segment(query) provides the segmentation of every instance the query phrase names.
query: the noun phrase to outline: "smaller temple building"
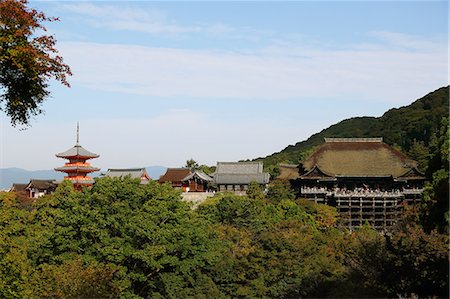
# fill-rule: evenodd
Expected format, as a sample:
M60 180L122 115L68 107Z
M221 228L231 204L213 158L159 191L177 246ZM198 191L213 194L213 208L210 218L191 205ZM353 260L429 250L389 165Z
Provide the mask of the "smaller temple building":
M213 181L213 178L201 171L198 171L198 170L191 173L182 179L183 183L188 185L188 187L187 191L190 192L205 192L209 191L210 187L210 183L214 182Z
M170 182L174 188L180 188L184 190L182 191L187 191L189 187L189 182L187 181L182 180L189 175L192 174L191 170L188 168L168 168L165 174L160 177L158 181L159 183L163 183Z
M416 167L417 163L409 158L399 151L383 142L382 138L325 138L325 142L309 157L300 166L300 176L298 180L300 197L337 207L343 222L350 230L367 222L377 229L384 230L395 224L402 212L405 204L413 203L420 200L425 177Z
M26 190L29 198L37 198L42 196L45 195L53 193L56 189L58 185L56 181L54 180L33 179L32 178L25 188L25 192Z
M263 162L218 162L214 176L214 181L219 191L228 191L238 193L246 193L249 185L253 180L265 188L269 182L270 177L269 173L263 172Z
M129 168L127 169L108 169L104 176L113 178L114 177L129 177L135 179L135 178L140 179L142 185L143 184L147 184L151 179L147 172L145 168Z
M35 199L36 198L53 193L56 189L58 185L58 181L51 179L31 179L28 184L14 183L9 190L9 192L14 192L21 195L21 196Z
M158 181L160 183L170 182L174 188L181 188L185 192L205 192L209 191L210 184L214 179L200 170L193 171L189 168L168 168L165 174L160 177Z
M54 168L58 171L68 174L63 178L72 182L75 189L80 190L84 187L88 187L93 185L94 181L88 174L92 172L99 171L100 169L92 166L92 165L86 161L88 160L100 157L99 155L91 152L83 148L79 143L79 127L77 123L77 138L75 146L69 149L64 152L56 154L56 157L62 158L68 160L63 167Z

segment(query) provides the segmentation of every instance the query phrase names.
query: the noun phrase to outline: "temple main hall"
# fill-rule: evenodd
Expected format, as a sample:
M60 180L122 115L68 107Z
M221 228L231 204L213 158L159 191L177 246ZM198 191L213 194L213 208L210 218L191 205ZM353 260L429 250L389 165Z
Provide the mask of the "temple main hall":
M417 168L417 163L399 151L383 142L382 138L325 138L325 142L309 157L299 167L300 176L297 180L300 197L336 207L341 217L343 225L351 230L362 225L367 222L376 229L384 231L396 223L402 213L404 205L419 201L422 193L425 177Z

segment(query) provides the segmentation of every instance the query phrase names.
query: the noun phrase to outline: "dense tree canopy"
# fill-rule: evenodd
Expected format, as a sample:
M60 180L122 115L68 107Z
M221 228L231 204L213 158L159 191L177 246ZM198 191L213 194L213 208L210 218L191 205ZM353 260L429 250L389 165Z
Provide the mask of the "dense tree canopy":
M388 235L383 235L367 226L358 231L350 233L338 227L338 217L335 208L308 201L292 198L285 185L273 184L270 199L255 190L254 196L237 196L231 193L220 193L195 209L181 199L179 190L153 182L142 186L137 178L99 178L91 189L76 192L68 181L61 183L54 194L45 196L34 203L31 209L12 193L0 193L0 298L37 297L42 298L223 298L364 297L386 297L409 296L414 293L424 297L435 295L448 296L448 236L435 230L428 232L422 228L419 215L413 211Z
M57 18L48 17L43 13L28 7L27 0L0 0L0 98L1 108L11 119L12 125L28 125L31 117L41 113L41 104L49 96L48 85L49 79L54 79L69 87L67 79L71 74L70 68L64 63L55 46L56 42L53 36L38 33L47 31L43 24L47 21L56 21Z

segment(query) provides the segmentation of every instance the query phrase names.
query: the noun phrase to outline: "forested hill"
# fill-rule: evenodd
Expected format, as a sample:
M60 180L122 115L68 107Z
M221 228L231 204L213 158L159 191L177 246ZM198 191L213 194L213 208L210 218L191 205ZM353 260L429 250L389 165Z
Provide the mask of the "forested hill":
M432 134L439 130L442 117L448 117L449 111L449 86L438 89L417 100L410 105L398 108L391 109L385 113L380 117L357 117L344 120L323 130L304 141L299 142L294 145L290 145L281 151L263 158L257 158L255 160L264 162L266 168L270 169L279 163L292 163L296 164L309 154L312 148L323 143L325 137L354 137L358 138L367 137L382 137L386 143L400 147L405 152L409 152L413 144L418 143L428 148Z

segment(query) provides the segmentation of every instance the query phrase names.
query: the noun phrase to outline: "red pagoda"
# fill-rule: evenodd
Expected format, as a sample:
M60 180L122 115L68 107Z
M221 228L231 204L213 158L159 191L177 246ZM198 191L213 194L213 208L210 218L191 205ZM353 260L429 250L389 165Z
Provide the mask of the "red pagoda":
M79 126L77 123L77 141L75 146L71 148L64 152L56 154L57 157L66 159L70 160L61 167L55 168L56 171L64 172L68 175L63 178L66 180L70 180L73 184L75 189L80 190L84 187L93 186L94 181L88 174L92 172L98 171L101 169L90 166L92 165L86 162L87 160L100 157L98 155L90 152L82 147L79 143Z

